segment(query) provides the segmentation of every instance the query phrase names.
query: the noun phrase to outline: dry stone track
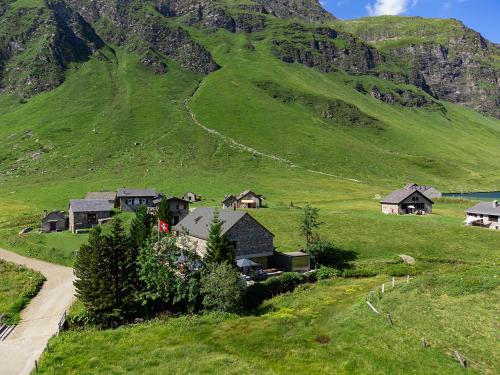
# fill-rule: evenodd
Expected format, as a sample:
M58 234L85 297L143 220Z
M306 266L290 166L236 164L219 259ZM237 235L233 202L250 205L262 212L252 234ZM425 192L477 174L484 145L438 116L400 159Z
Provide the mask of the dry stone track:
M57 333L59 322L64 312L68 310L74 299L73 272L71 268L57 265L29 258L4 250L0 248L0 259L32 269L43 274L47 280L38 294L23 311L21 315L21 322L4 341L0 342L0 375L24 375L30 374L35 362L43 352L49 339Z

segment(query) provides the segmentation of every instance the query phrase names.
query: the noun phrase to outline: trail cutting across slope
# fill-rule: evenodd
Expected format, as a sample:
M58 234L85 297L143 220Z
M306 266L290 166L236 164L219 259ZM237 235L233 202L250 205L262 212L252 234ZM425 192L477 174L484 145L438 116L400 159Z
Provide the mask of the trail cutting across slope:
M263 157L268 159L286 164L290 167L303 169L311 173L323 175L352 182L361 183L361 181L352 178L348 178L320 171L313 170L301 167L290 160L274 155L264 153L241 143L232 138L227 136L212 128L210 128L202 124L191 109L189 105L192 99L202 86L204 84L204 80L202 80L188 98L185 99L184 104L185 108L189 114L194 124L201 128L208 133L217 137L227 144L231 147L242 150L249 153Z

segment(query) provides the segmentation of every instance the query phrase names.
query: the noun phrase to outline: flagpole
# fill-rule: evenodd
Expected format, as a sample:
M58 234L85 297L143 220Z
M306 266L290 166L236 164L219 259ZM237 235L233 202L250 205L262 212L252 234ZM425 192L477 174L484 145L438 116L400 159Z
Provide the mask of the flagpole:
M160 241L160 220L158 217L158 244Z

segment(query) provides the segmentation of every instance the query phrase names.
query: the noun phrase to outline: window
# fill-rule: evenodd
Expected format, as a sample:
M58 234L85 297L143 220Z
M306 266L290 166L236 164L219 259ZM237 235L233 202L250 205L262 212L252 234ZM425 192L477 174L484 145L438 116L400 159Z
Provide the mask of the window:
M133 203L133 199L127 199L126 201L127 205L132 205Z
M147 205L148 204L148 200L143 198L142 200L141 198L141 204L143 205Z
M230 241L231 245L233 248L233 249L237 250L238 246L238 242L236 241Z

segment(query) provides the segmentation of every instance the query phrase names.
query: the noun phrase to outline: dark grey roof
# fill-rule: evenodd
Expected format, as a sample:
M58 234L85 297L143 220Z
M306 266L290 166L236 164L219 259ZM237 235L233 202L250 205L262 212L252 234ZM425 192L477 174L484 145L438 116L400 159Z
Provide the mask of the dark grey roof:
M229 200L236 200L236 197L233 195L229 195L227 196L226 196L222 202L224 203L225 202Z
M239 194L236 198L238 200L242 199L244 196L251 193L251 194L260 199L261 199L261 196L257 194L250 190L246 190Z
M189 204L190 202L181 198L175 197L176 196L172 196L167 198L167 201L177 201Z
M466 212L470 214L475 214L495 216L500 216L500 205L497 204L495 207L493 202L481 202L479 203L473 207L468 209Z
M57 210L58 211L52 211L48 213L47 214L42 220L45 221L52 220L56 219L65 220L67 216L65 212Z
M201 207L196 209L176 225L173 229L180 232L187 233L194 237L207 240L210 227L215 211L213 208ZM241 211L227 210L219 210L219 217L222 223L222 235L229 231L232 227L244 217L247 213Z
M85 199L92 199L96 200L102 199L111 200L115 200L117 196L117 193L115 192L88 192Z
M119 198L141 197L151 197L155 198L158 195L154 189L136 189L120 188L122 189L118 189L117 196Z
M70 209L74 212L108 212L112 211L114 207L112 203L107 200L103 200L89 199L87 200L81 199L77 200L70 200Z
M398 204L400 203L411 195L416 192L432 203L434 203L432 201L419 190L409 189L404 189L404 188L392 192L381 200L380 203L394 204Z

